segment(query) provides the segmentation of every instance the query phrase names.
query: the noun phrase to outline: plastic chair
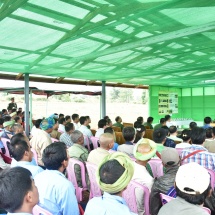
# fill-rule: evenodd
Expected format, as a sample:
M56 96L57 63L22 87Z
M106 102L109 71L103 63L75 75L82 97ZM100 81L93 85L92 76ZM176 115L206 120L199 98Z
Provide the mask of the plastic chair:
M90 129L93 135L94 137L96 133L96 130L94 129Z
M153 175L154 178L159 178L157 177L163 176L163 167L162 162L161 160L157 158L155 158L151 159L148 163L150 165Z
M122 134L122 132L115 132L116 140L116 141L120 146L120 144L124 144L126 142Z
M90 151L91 151L90 145L90 141L88 136L84 135L84 145L87 146L89 152Z
M213 170L209 169L207 169L208 173L210 174L211 184L212 189L214 190L215 180L215 172Z
M38 156L36 151L34 150L36 149L31 148L31 150L33 154L33 156L37 164L38 164Z
M98 148L98 144L99 138L92 136L90 138L93 145L94 149Z
M121 132L121 128L116 126L112 126L112 129L116 132Z
M162 193L160 193L160 196L162 204L163 205L171 201L172 200L176 198L174 198L169 196ZM209 208L203 207L201 208L204 210L209 214L211 214L211 210Z
M5 138L1 138L1 140L4 146L5 150L6 151L5 156L10 157L11 157L10 154L7 144L7 142L10 142L10 140Z
M124 191L123 191L122 195L131 211L135 213L138 213L137 202L135 193L135 189L137 189L138 188L143 190L144 196L144 203L145 215L150 215L149 208L149 198L150 194L148 189L147 187L136 182L132 180L128 185L126 190Z
M59 140L54 138L51 138L52 143L57 142L59 142Z
M126 127L133 127L133 123L124 123L123 121L123 126Z
M47 215L53 215L53 214L39 206L40 205L35 205L32 212L33 212L33 215L42 215L40 214Z
M82 192L83 190L87 190L86 180L85 176L86 172L85 173L85 168L84 164L80 161L76 159L70 157L67 169L68 179L70 181L71 181L75 188L76 192L76 197L78 201L79 202L83 200L82 196ZM81 171L82 187L79 187L77 181L75 173L75 166L76 164L80 166Z
M144 138L149 138L147 139L153 140L153 131L155 130L151 129L146 129L145 133Z
M180 156L182 152L184 149L185 148L175 148L177 151L179 155Z
M96 176L95 174L98 167L95 165L91 163L87 162L86 163L86 167L88 172L90 183L90 194L89 198L92 199L90 198L101 196L102 194L102 192L99 187L96 181Z

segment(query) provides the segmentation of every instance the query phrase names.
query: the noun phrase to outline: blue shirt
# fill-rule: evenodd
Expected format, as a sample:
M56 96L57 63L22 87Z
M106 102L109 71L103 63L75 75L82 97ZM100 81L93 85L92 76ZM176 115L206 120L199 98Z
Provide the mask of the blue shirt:
M31 173L33 178L39 173L43 171L45 171L40 167L38 166L33 164L32 162L23 161L19 161L17 162L12 165L11 166L11 167L18 166L28 169Z
M33 214L27 213L23 213L25 212L21 213L7 213L7 215L31 215Z
M209 125L211 124L206 124L202 127L204 129L213 128Z
M127 205L125 201L122 197L114 195L111 195L105 192L104 192L103 196L99 197L95 197L88 202L84 215L136 215L135 213L131 212Z
M119 145L117 144L119 143L114 143L114 147L113 145L112 150L117 151Z
M75 190L73 184L69 181L66 178L60 171L54 170L44 170L44 171L36 175L35 179L34 177L35 185L37 186L39 194L39 203L38 205L45 209L49 211L54 215L79 215L79 210L77 200L75 194Z

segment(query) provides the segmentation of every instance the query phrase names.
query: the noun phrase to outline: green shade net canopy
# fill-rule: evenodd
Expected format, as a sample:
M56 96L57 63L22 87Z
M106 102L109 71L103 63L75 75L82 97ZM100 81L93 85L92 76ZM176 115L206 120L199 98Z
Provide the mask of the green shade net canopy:
M89 80L102 81L121 83L183 87L202 86L213 84L215 76L215 1L211 0L0 0L0 71L20 73Z

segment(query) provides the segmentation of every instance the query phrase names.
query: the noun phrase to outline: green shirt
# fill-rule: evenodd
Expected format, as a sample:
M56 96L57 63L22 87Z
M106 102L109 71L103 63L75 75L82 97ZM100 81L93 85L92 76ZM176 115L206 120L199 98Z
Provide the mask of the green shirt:
M163 125L161 124L157 124L156 126L155 124L154 130L161 128Z
M120 127L122 131L123 129L123 125L121 123L117 122L113 124L113 126Z
M145 124L144 122L144 126L149 126L151 128L149 129L153 129L153 127L150 123L146 122Z

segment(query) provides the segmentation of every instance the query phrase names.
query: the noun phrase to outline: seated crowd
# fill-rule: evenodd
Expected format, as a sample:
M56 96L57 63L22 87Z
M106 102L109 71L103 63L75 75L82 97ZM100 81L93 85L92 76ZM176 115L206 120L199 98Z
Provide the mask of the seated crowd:
M203 127L198 127L195 122L190 122L190 129L185 129L181 132L171 122L171 117L168 115L160 119L160 123L153 126L153 117L149 117L145 123L143 117L139 116L132 126L123 125L121 116L117 116L114 124L107 115L98 121L98 129L94 132L90 127L91 120L89 116L80 116L76 113L71 116L62 114L53 114L47 118L36 120L30 134L30 139L25 133L23 126L24 119L21 111L14 111L10 114L3 109L0 122L0 214L34 214L34 210L45 210L54 215L77 215L81 214L90 215L120 214L125 215L158 215L168 214L177 215L207 214L210 208L211 214L215 214L215 203L214 181L210 181L215 175L215 128L210 126L211 120L209 116L205 118ZM121 135L123 142L117 142L119 135ZM97 189L98 195L94 195L93 189ZM94 168L91 173L89 165ZM151 132L152 136L146 136ZM210 174L214 175L211 179ZM71 167L74 168L71 173Z

